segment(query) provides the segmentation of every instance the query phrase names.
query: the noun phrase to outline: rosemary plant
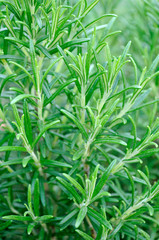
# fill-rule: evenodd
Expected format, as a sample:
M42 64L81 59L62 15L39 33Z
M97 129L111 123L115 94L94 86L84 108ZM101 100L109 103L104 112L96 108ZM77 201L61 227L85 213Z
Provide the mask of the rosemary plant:
M148 68L144 68L139 77L137 63L129 53L130 40L126 45L119 56L112 56L107 40L120 31L112 32L111 28L117 16L113 14L105 14L94 19L91 12L100 0L89 1L85 0L74 1L34 0L0 0L0 67L1 71L0 78L0 204L0 239L32 239L47 240L82 239L89 240L134 239L138 240L151 239L158 239L157 229L158 223L158 206L159 182L155 179L151 179L149 172L150 164L144 164L154 159L159 150L157 143L159 136L159 119L154 117L150 125L146 127L141 116L143 107L151 107L159 100L154 98L150 103L147 97L149 83L159 74L156 70L159 60L159 55L152 61ZM142 134L138 134L138 117L142 123Z

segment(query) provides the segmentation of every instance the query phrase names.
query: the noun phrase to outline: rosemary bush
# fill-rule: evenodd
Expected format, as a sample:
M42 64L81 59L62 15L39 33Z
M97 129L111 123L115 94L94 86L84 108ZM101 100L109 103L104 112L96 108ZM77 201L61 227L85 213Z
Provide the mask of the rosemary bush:
M157 157L159 150L157 143L159 136L159 120L151 109L158 100L149 101L148 95L149 89L149 83L156 79L159 73L156 69L159 61L159 55L139 74L138 66L133 58L129 53L131 42L127 43L119 56L112 56L107 40L120 31L110 31L117 16L113 14L105 14L94 19L91 13L99 0L90 2L85 0L73 1L33 0L2 0L0 4L0 42L1 46L0 61L0 117L1 121L0 140L0 239L37 239L41 240L80 239L90 240L119 239L158 239L158 203L159 183L155 174L151 177L152 163ZM146 119L146 114L142 117L144 107L150 107L152 117ZM142 124L142 131L138 130ZM150 126L145 127L145 123Z

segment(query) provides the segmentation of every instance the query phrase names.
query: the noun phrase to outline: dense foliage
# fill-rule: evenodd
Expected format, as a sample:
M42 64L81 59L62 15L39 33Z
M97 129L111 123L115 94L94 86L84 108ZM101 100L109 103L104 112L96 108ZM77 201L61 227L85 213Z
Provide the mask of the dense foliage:
M77 1L39 0L2 0L0 6L0 122L0 239L17 239L61 240L66 239L105 240L134 239L138 240L151 239L159 239L159 197L159 174L157 168L159 159L158 152L159 125L158 112L158 73L159 25L158 2L154 0L148 1L130 1L125 15L117 21L116 12L121 11L124 1L93 1L81 0Z

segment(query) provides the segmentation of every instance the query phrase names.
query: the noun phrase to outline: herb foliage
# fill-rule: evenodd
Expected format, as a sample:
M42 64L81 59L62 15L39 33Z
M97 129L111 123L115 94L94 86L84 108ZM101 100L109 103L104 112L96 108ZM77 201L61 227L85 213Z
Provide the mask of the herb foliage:
M143 123L143 130L142 134L138 131L139 121L143 121L141 114L144 108L156 106L158 99L149 100L150 84L158 78L158 68L159 56L155 56L140 73L141 67L129 53L131 42L127 43L119 56L113 56L108 41L120 32L112 29L117 15L108 13L93 19L89 17L99 0L89 1L84 0L74 1L34 0L9 1L3 0L0 4L0 41L1 45L0 64L0 117L1 121L0 138L0 232L0 239L71 239L99 240L110 239L157 239L159 182L151 177L151 159L157 158L159 150L157 143L159 135L159 121L156 117L157 106L146 128ZM150 16L153 21L157 13L153 7ZM146 6L150 7L146 0Z

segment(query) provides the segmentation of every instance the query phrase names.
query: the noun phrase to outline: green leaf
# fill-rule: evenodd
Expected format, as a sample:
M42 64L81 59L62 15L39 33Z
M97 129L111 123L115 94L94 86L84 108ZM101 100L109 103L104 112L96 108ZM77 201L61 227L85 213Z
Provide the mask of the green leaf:
M30 116L27 102L28 101L24 100L23 109L24 117L24 121L25 131L29 144L32 145L33 141L33 134L32 129Z
M116 164L116 160L114 160L108 167L106 171L105 171L100 179L97 184L93 193L93 197L95 197L101 190L105 184L108 178L111 173L111 172Z
M30 39L30 52L32 67L34 78L36 90L39 90L40 86L40 82L39 69L37 62L37 60L35 52L34 43L32 39Z
M82 134L85 138L87 141L88 137L88 136L83 126L75 116L66 110L62 109L61 112L64 114L74 122L77 127L78 127Z
M22 70L24 71L34 84L35 85L34 79L33 78L31 74L21 65L15 62L11 61L9 62L11 63L18 67Z
M32 145L34 147L43 135L44 133L54 125L60 122L58 121L60 120L55 120L57 121L54 121L44 126L44 127L38 135L34 141Z
M149 194L151 191L151 185L148 178L145 174L146 173L141 172L143 171L137 170L140 175L145 181L149 190Z
M88 110L88 113L90 117L93 127L95 126L95 116L92 110L89 106L86 106L86 110Z
M125 172L126 172L131 184L132 190L132 203L131 203L133 207L134 202L135 192L135 187L133 178L130 173L128 169L126 168L124 168Z
M63 56L62 56L58 58L51 64L50 65L46 70L42 78L41 83L41 88L44 80L47 76L51 69L56 63L62 59L63 59Z
M32 19L31 10L29 5L29 1L28 0L24 0L25 7L27 16L28 24L31 30Z
M29 169L22 169L24 168L14 171L11 169L9 169L10 173L3 174L1 177L1 179L6 179L4 178L8 179L14 177L18 177L18 179L20 175L23 175L30 172Z
M52 160L43 160L42 163L42 165L56 167L61 167L72 168L72 166L66 163L58 161Z
M14 91L19 94L19 93L23 94L23 90L19 88L14 87L10 87L9 89L10 91Z
M60 87L51 95L52 96L44 101L44 106L46 106L54 100L56 96L58 96L63 89L67 86L76 81L76 79L70 79L72 80L68 80L66 83L65 81L62 85L61 83Z
M116 109L117 105L119 101L119 99L117 99L117 100L112 102L111 106L106 113L107 114L103 116L101 120L101 124L103 128L104 126L112 114ZM101 111L103 107L104 106L100 106L99 111Z
M44 215L40 217L37 217L36 219L37 221L41 221L41 222L49 220L53 218L53 215Z
M78 75L82 82L83 76L80 69L76 66L72 64L69 64L69 65Z
M22 166L25 168L30 160L32 160L31 156L26 156L28 157L23 158L22 162Z
M19 113L15 104L12 104L13 111L18 127L20 133L21 122L20 118Z
M159 101L159 99L157 99L153 101L150 101L135 108L130 109L128 112L128 113L131 112L136 111L140 109L148 106L152 104L158 103Z
M133 151L135 149L137 140L136 126L134 119L133 121L133 119L129 114L128 116L131 122L133 127L132 130L132 134L134 139L133 140Z
M125 48L124 49L124 50L121 56L120 63L121 65L123 63L126 57L130 47L131 43L131 41L129 41Z
M107 196L105 197L111 196L111 194L107 192L103 191L105 192L101 192L96 195L96 196L91 199L90 203L92 203L96 201L101 198Z
M112 58L109 46L110 45L106 44L106 53L108 64L108 77L110 78L111 71L112 65Z
M100 73L98 73L92 80L87 88L86 93L86 103L88 103L92 96L92 95L96 89L96 86L99 80L99 77L104 73L102 72Z
M75 216L78 212L78 209L76 208L67 215L60 221L60 225L62 226L71 219L75 217Z
M111 144L111 143L115 144L119 144L124 146L128 146L126 145L128 144L123 141L119 139L115 138L100 138L102 139L98 139L94 141L94 144L102 144L106 143Z
M100 0L96 0L90 4L84 11L82 14L82 16L86 16L92 9L93 7L94 9L94 7L99 1Z
M127 91L133 89L141 89L141 86L137 85L132 85L132 86L125 88L122 90L110 96L108 99L109 100Z
M67 174L63 173L63 174L76 188L81 192L84 197L86 197L86 195L85 191L79 183L73 178L71 176Z
M36 50L38 48L47 58L51 59L51 56L47 49L42 45L41 44L37 44L36 46Z
M21 18L20 13L18 10L20 10L16 8L15 5L8 1L0 1L3 2L4 5L7 6L10 11L15 15L17 19L20 19Z
M91 198L94 191L97 178L98 170L100 166L99 163L94 170L90 178L91 184L90 182L89 194L90 198Z
M154 215L154 209L149 203L145 203L145 205L147 208L151 217L152 216Z
M91 39L89 38L82 38L84 39L81 38L79 39L77 39L66 42L64 44L60 45L61 50L62 49L67 49L65 48L76 46L89 41ZM54 53L58 52L58 48L54 48L50 49L49 53L52 54L56 54Z
M87 213L87 207L86 206L82 206L79 212L76 220L75 227L78 228L81 224Z
M7 221L5 222L0 224L0 231L2 231L7 228L11 225L12 221L10 220L11 221Z
M97 235L96 240L101 240L103 235L103 237L104 237L106 238L105 239L102 240L105 240L107 238L105 237L107 236L104 236L105 230L104 232L104 228L101 224L100 227L99 226Z
M59 52L63 58L64 61L70 73L73 77L74 79L75 75L74 73L73 75L73 72L70 66L69 67L69 62L68 57L59 45L58 44L57 48Z
M4 80L1 79L0 91L0 95L5 85L8 81L14 81L13 78L16 77L16 74L12 74L4 78Z
M112 18L106 26L106 28L104 32L101 41L100 39L100 43L106 42L105 41L105 39L110 35L112 35L110 34L112 33L108 34L116 19L116 16Z
M27 228L27 232L29 236L30 235L33 229L36 225L36 223L30 223Z
M99 223L103 225L107 228L111 230L112 230L112 226L111 225L101 214L89 207L88 208L88 214L98 221Z
M154 155L154 154L159 152L159 148L151 148L153 149L149 149L142 151L138 154L136 156L141 158L144 157L142 158L147 157Z
M18 146L3 146L1 147L0 148L0 152L11 151L19 151L26 152L26 149L24 147Z
M135 83L136 85L138 80L137 67L136 62L134 60L130 55L130 58L133 64L135 72Z
M77 151L75 153L73 156L73 160L75 161L79 159L81 157L82 157L85 151L84 146Z
M123 222L119 222L121 223L117 224L117 226L115 226L115 227L111 233L110 236L114 236L119 232L123 225Z
M82 202L81 201L81 198L74 188L70 185L72 184L70 184L66 181L63 179L59 177L56 177L56 178L59 182L61 184L66 188L71 195L75 198L78 203Z
M86 240L92 240L94 239L85 233L79 230L75 230L76 232Z
M36 179L34 187L34 208L35 216L39 216L39 199L40 201L39 194L39 181L40 180Z
M46 204L45 195L44 184L44 180L40 175L39 179L39 183L40 193L40 199L43 206L44 208Z
M22 221L32 221L32 218L28 216L24 216L26 217L22 216L13 215L9 215L7 216L3 216L2 218L7 220L11 220Z
M89 23L85 26L83 27L85 28L83 28L76 33L73 37L74 38L78 36L79 36L80 32L81 33L85 30L91 26L95 23L102 19L102 18L109 17L117 17L117 15L113 14L105 14L103 15L98 18L97 18L91 22Z
M19 95L12 100L11 103L12 104L14 104L19 101L26 98L31 98L40 99L38 97L31 94L21 94Z
M31 185L29 183L28 189L28 193L27 197L28 201L28 205L30 209L31 211L32 209L32 202L31 197L32 199L31 195L32 197L31 190Z
M28 43L19 39L15 37L5 37L5 40L11 41L11 42L19 44L25 47L28 47Z
M5 162L0 163L0 167L3 167L16 164L21 164L22 160L23 159L11 159L13 160L9 160Z
M146 78L150 77L156 68L159 62L159 55L157 55L157 56L152 63L150 67L145 76L145 78Z

